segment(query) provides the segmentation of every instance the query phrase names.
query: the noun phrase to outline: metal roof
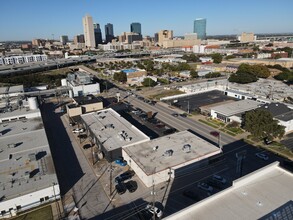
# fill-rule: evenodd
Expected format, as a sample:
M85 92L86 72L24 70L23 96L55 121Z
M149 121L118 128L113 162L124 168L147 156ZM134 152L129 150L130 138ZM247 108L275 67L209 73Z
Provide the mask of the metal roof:
M127 147L122 148L142 170L148 175L164 170L171 168L176 169L176 166L179 166L187 162L196 162L221 152L219 148L195 135L188 131L184 131L154 139L150 141L134 145ZM168 152L172 152L170 156Z

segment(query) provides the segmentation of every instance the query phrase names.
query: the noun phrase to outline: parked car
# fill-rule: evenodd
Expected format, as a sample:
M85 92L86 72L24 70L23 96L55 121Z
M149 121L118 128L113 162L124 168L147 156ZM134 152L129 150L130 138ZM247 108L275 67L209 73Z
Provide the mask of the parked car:
M150 213L154 214L155 212L155 215L159 218L161 218L163 214L163 213L159 208L152 205L153 204L148 204L146 207L146 211L147 209Z
M115 185L115 188L118 194L120 195L125 193L126 191L126 185L125 187L124 183L119 183Z
M219 132L215 131L211 131L210 134L215 137L218 137L219 136Z
M134 171L129 171L131 170L127 171L121 174L115 178L115 182L118 183L119 183L132 178L134 175L135 174Z
M71 131L74 133L81 133L85 131L85 129L83 128L76 128Z
M269 158L266 154L262 153L256 153L255 156L263 160L268 160Z
M177 113L172 113L171 115L175 117L178 117L180 115Z
M125 185L126 189L131 193L135 192L137 190L138 186L136 181L133 181L131 180L125 183Z
M88 149L92 147L91 144L85 144L84 146L83 144L83 149Z
M180 116L186 118L187 116L187 114L186 113L182 113L181 115L180 113Z
M174 128L170 128L166 130L162 133L165 135L172 134L176 132L177 130Z
M212 192L213 191L213 187L212 187L207 184L203 182L199 182L197 185L197 187L208 192Z
M79 133L78 138L86 139L87 138L87 134L80 134Z
M116 161L115 159L115 163L121 166L126 166L127 165L127 161L126 160L125 161L123 157L119 157Z
M217 175L213 175L212 178L213 180L222 184L225 184L227 182L226 179L221 176Z

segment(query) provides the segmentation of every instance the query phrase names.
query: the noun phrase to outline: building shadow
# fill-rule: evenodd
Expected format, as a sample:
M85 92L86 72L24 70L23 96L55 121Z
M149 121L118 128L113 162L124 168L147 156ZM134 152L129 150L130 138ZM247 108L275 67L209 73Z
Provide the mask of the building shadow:
M60 118L60 114L55 114L54 111L55 108L53 103L45 103L41 106L41 110L45 129L50 147L53 160L60 187L60 191L61 195L65 195L75 184L84 174L81 168L70 139Z
M146 210L146 206L149 203L141 198L138 199L128 204L112 209L101 214L90 219L88 220L114 220L112 219L119 220L151 220L153 216L152 215L151 213Z
M175 177L171 186L170 187L170 193L166 196L166 200L164 210L164 217L171 215L181 210L221 191L231 186L233 181L264 167L276 161L280 161L281 165L285 159L252 145L247 143L242 140L239 140L223 146L223 153L214 158L209 160L208 163L201 166L195 166L189 165L189 168L186 166L181 169L176 170ZM220 175L227 179L227 183L223 184L216 184L212 180L212 176L215 174ZM197 186L199 182L204 182L213 187L213 191L211 192L204 191ZM269 160L262 160L255 155L259 152L265 153L269 155Z

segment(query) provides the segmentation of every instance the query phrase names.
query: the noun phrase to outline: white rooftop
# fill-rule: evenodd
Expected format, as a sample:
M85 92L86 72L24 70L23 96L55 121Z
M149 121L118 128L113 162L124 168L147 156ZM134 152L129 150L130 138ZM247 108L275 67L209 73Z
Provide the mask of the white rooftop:
M87 127L93 132L95 136L103 145L108 151L111 151L122 147L131 145L143 142L149 140L150 138L121 116L111 108L107 109L82 115L81 116L82 120L86 123Z
M214 155L221 152L219 148L204 140L195 135L188 131L184 131L176 133L170 135L154 139L150 141L134 145L127 147L122 148L142 170L148 175L153 175L154 169L156 173L169 168L175 168L181 166L185 163L196 162ZM168 156L164 153L169 150L172 150L173 152L172 156ZM183 150L184 145L185 149Z
M52 186L53 183L58 183L57 177L55 171L49 146L45 131L43 127L43 123L41 118L36 118L34 119L18 120L5 123L0 123L0 131L2 135L0 137L0 198L10 199L46 188Z
M292 188L293 184L293 174L283 169L278 166L279 162L276 162L265 167L239 179L233 182L233 185L225 190L182 210L166 218L168 220L191 220L195 219L206 220L214 220L223 219L227 220L244 219L259 219L265 216L265 219L292 219L293 212L292 207L293 192ZM291 201L291 209L288 207L282 211L276 209Z
M219 105L212 108L215 112L219 113L226 116L232 116L241 113L258 108L260 104L259 102L252 100L242 100L234 102L223 104L224 105Z

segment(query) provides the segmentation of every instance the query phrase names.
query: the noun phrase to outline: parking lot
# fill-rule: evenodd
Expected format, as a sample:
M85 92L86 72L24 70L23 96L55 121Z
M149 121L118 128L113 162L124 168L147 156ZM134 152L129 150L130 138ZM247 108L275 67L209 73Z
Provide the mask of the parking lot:
M223 92L217 90L213 90L215 91L206 92L194 95L174 99L166 100L166 102L170 105L176 106L177 107L187 112L198 111L201 106L209 105L211 104L218 103L230 100L238 100L231 97L226 96Z

